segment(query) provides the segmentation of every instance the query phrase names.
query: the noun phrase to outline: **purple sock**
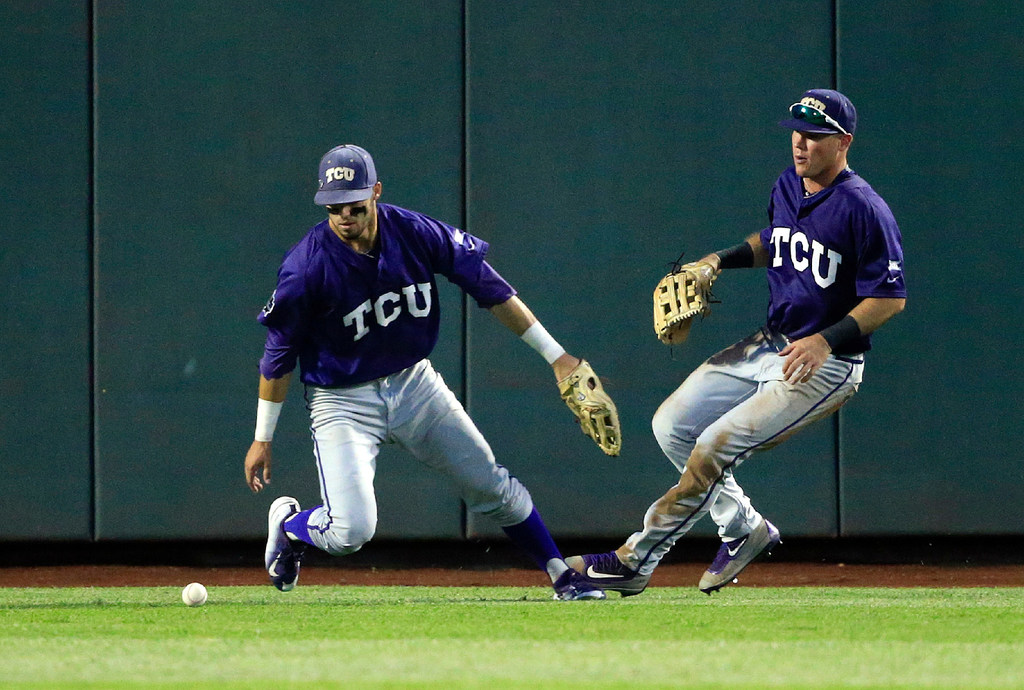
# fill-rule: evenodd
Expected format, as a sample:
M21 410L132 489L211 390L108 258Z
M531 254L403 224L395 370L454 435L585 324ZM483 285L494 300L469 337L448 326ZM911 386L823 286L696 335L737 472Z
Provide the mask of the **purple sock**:
M308 529L308 520L310 515L318 506L311 509L304 510L287 519L283 524L283 528L288 536L293 536L302 541L311 545L315 545L310 537Z
M536 563L541 570L547 571L547 563L552 559L561 559L562 556L553 539L537 510L534 508L529 517L522 522L511 526L502 527L503 531L520 547L525 550Z

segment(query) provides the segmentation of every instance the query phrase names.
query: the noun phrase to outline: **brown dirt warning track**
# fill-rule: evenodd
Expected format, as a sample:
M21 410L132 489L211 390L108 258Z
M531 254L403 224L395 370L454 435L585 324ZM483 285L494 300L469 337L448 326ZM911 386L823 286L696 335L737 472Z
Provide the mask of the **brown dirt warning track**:
M874 587L977 587L1024 586L1024 565L873 565L782 562L764 563L751 564L743 573L737 586L770 587L810 586ZM267 575L261 567L210 567L143 565L4 566L0 570L0 587L105 587L128 586L180 586L196 580L210 586L248 585L269 586ZM466 569L454 567L347 567L308 565L302 569L301 585L499 586L544 586L547 578L537 570L520 568ZM656 571L650 586L696 586L706 565L697 563L664 564Z

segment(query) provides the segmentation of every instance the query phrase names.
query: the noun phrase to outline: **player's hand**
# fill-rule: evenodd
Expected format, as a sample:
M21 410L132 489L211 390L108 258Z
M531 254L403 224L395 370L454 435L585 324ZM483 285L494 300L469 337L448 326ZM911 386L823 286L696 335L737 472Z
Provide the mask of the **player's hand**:
M247 453L245 460L245 477L246 483L253 492L257 493L270 483L272 458L271 449L271 442L254 441Z
M825 338L818 333L790 342L778 355L786 358L783 367L783 376L785 381L790 384L803 383L809 381L825 362L832 351Z
M580 363L580 359L567 353L565 353L557 359L551 365L557 382L561 381L567 377Z
M721 260L718 254L712 253L702 258L698 263L705 263L711 265L714 270L714 275L717 276L721 274L722 270L720 266Z

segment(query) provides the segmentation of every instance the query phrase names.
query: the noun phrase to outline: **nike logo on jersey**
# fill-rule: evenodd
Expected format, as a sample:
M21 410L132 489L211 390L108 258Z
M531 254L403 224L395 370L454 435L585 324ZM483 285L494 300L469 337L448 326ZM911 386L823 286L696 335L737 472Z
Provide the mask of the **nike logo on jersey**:
M842 263L842 256L832 249L828 249L817 240L810 240L805 233L786 227L774 227L770 241L773 257L772 268L783 267L785 258L789 258L790 264L795 270L801 273L810 269L817 285L822 288L827 288L835 282L839 264ZM827 267L823 265L827 259Z
M272 294L265 306L263 307L262 312L264 317L268 316L273 310L275 306L276 294L276 288Z
M604 573L595 570L593 565L589 565L586 571L587 576L593 579L606 579L615 578L622 579L622 576L614 574Z
M356 327L352 341L358 341L371 331L367 323L370 314L379 326L386 327L398 318L403 312L403 297L404 299L404 310L414 317L423 318L429 315L432 305L430 283L419 283L401 288L401 295L395 292L388 292L373 299L368 299L343 317L343 325ZM415 294L419 291L420 297Z
M897 282L900 280L902 271L899 261L891 260L888 263L887 269L891 276L887 279L887 283L892 284Z

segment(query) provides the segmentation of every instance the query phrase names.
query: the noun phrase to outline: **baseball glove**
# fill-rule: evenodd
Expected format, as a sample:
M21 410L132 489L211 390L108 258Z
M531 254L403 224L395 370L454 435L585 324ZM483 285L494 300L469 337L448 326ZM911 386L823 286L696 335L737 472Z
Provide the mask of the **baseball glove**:
M611 456L618 456L621 448L621 435L620 424L616 406L609 395L605 392L598 377L587 361L581 360L579 365L567 376L558 382L561 397L578 420L582 431L594 440L604 453Z
M659 281L653 293L654 323L654 330L660 340L665 344L676 345L683 343L687 338L695 316L705 316L710 315L711 287L717 277L714 267L707 262L692 262L676 268Z

